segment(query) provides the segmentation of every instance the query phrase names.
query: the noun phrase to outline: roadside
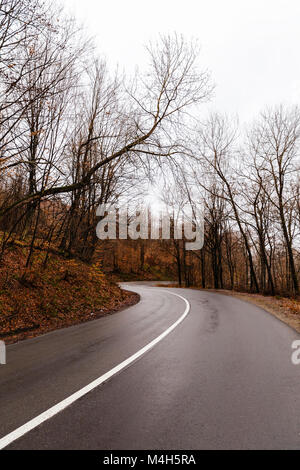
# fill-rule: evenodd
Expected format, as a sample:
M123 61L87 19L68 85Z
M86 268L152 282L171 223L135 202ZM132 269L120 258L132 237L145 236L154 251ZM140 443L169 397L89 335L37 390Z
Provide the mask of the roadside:
M139 295L123 290L114 282L107 278L96 264L90 265L77 259L69 259L54 253L48 254L47 265L44 264L45 254L43 250L35 250L31 266L27 269L25 265L28 254L28 248L14 245L8 249L0 266L0 340L4 340L6 344L14 343L21 340L34 337L55 330L95 319L133 305L139 301Z
M300 334L300 301L295 299L288 298L277 296L273 297L269 296L265 296L260 294L252 294L226 290L210 290L221 294L230 295L239 298L242 300L249 302L258 306L275 316L280 320L296 330Z

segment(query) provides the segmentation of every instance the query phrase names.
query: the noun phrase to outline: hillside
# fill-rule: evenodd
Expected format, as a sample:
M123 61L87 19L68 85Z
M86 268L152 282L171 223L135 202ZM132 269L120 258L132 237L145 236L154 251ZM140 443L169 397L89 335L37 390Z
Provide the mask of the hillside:
M35 249L31 267L26 269L25 265L29 248L19 243L10 246L6 251L0 267L0 339L4 340L9 343L39 335L52 330L91 320L135 303L139 300L137 295L121 290L117 285L106 277L96 264L90 265L75 259L67 259L58 254L51 253L44 267L45 253L41 250Z

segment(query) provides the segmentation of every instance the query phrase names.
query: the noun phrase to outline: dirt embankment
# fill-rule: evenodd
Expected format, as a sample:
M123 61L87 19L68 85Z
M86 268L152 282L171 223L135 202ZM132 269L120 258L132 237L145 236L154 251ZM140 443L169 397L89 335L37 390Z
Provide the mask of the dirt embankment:
M96 265L90 265L74 259L67 259L52 253L49 258L46 267L42 267L46 254L40 250L35 251L32 265L29 269L25 269L25 264L28 253L28 248L19 246L11 246L7 252L3 261L0 266L0 340L4 340L8 344L27 338L34 337L53 330L92 320L137 303L139 299L138 295L120 289L116 283L108 279Z

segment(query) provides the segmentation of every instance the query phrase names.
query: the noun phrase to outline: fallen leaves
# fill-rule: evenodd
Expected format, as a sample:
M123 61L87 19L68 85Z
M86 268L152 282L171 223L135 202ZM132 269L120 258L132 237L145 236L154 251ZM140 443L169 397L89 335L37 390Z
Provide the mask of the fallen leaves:
M46 269L42 269L43 252L35 252L34 261L30 269L25 270L25 263L27 256L27 249L20 246L14 246L8 250L4 262L0 267L0 337L8 343L31 337L56 329L69 326L93 319L137 302L139 298L134 294L122 290L114 283L105 276L98 266L94 265L91 266L74 259L66 259L58 255L51 254Z

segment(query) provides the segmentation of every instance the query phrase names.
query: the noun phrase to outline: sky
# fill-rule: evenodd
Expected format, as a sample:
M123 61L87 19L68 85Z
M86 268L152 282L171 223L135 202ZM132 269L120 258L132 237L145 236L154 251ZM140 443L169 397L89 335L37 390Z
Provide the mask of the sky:
M278 104L300 104L300 0L294 0L104 0L61 0L67 10L86 26L88 33L94 37L100 55L105 56L113 69L117 64L129 74L137 66L142 69L147 63L145 45L151 40L155 40L160 33L171 33L176 32L188 38L197 38L201 47L199 62L202 67L211 71L213 80L216 85L214 96L209 105L209 109L233 115L237 114L242 122L248 122L266 106Z

